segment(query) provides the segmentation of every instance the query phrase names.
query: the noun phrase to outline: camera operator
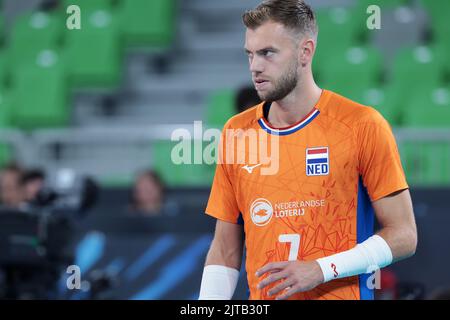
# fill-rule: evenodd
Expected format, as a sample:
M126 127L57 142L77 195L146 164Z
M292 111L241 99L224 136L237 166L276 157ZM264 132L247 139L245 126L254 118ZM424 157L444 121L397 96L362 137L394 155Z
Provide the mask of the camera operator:
M39 169L35 169L24 172L20 180L20 185L23 195L23 200L28 203L36 200L37 197L43 188L45 183L45 173Z
M70 170L54 173L47 179L43 172L36 170L31 170L23 173L14 166L10 166L2 171L0 185L2 189L1 199L3 205L0 209L0 272L0 299L47 299L57 298L57 286L61 273L74 262L74 235L77 221L96 203L98 188L95 181L87 177L78 176Z

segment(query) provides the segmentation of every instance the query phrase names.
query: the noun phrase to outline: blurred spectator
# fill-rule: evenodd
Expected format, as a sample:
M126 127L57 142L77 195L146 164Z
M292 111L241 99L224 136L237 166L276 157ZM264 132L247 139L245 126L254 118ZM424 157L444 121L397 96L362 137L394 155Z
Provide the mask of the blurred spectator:
M37 196L44 186L45 178L45 173L40 170L29 170L22 175L20 183L22 188L24 201L27 202L31 202L35 200Z
M163 210L165 198L165 186L158 174L150 169L139 174L136 180L132 191L131 200L131 207L134 212L147 216L155 216L161 214Z
M21 168L15 164L11 164L3 168L0 172L0 203L1 205L13 208L18 208L21 204L23 200L23 192L20 183L22 172Z
M240 113L260 103L261 103L261 101L254 87L250 86L246 86L239 89L236 95L236 100L235 102L237 113Z

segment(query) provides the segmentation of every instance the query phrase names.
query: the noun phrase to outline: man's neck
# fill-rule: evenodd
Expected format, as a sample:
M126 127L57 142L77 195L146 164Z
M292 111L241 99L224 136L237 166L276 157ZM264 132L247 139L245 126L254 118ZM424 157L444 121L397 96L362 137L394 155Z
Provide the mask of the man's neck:
M287 96L283 99L272 103L267 120L274 128L281 128L290 126L297 123L306 117L312 110L319 100L323 90L317 86L313 80L308 84L299 84L299 86Z

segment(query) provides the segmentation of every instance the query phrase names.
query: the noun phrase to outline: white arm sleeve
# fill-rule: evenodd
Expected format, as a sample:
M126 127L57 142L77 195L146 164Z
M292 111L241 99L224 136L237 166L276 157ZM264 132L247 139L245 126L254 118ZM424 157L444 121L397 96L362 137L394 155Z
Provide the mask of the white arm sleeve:
M232 297L236 288L239 277L239 271L235 269L220 265L207 265L204 269L201 284L200 292L199 296L199 300L231 300Z
M393 257L390 247L383 238L377 235L374 235L352 249L336 254L315 260L319 263L323 273L325 282L335 279L343 278L365 273L370 273L377 269L380 269L392 263Z

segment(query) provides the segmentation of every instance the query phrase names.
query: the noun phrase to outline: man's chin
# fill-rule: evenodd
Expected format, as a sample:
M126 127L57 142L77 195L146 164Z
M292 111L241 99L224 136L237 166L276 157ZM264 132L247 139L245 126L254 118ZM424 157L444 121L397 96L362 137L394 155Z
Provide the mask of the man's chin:
M273 95L267 94L258 94L259 97L261 101L264 101L270 103L275 101L278 100L273 97Z
M271 93L266 91L264 91L260 90L262 91L257 91L257 93L261 101L268 101L270 99L271 95Z

